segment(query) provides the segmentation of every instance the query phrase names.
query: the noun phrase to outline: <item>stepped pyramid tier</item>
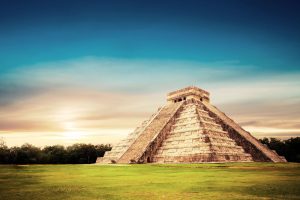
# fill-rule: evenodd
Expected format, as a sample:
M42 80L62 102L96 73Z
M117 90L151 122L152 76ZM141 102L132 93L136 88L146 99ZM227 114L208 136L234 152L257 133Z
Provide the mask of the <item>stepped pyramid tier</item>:
M127 149L128 151L128 149L140 134L141 133L142 133L146 126L151 122L155 115L154 113L150 118L146 120L138 127L124 139L120 141L117 145L115 145L111 151L108 151L106 152L104 157L99 157L97 161L99 162L108 163L114 162L124 154ZM159 113L159 108L157 113Z
M269 149L222 112L210 104L209 93L206 91L196 87L188 87L183 89L172 92L167 95L167 105L161 108L125 139L111 149L112 150L105 153L104 157L99 157L96 163L189 163L212 162L251 162L255 161L266 162L286 162L285 158L278 155L276 152Z

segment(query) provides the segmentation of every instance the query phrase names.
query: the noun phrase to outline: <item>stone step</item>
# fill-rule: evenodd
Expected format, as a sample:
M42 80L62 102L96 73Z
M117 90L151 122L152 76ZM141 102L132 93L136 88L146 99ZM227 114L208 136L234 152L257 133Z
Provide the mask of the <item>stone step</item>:
M221 137L216 138L215 136L209 136L209 139L211 143L219 143L223 144L224 142L224 144L228 143L232 144L230 143L235 144L236 144L234 140L233 142L233 140L229 138Z
M183 107L182 112L181 110L180 114L188 114L189 113L196 114L197 109L196 108L195 106L190 106L188 107Z
M196 106L188 106L190 107L183 106L183 110L179 113L182 114L191 112L195 112L196 114L197 108Z
M219 149L217 148L222 149L228 148L230 149L243 150L243 148L234 144L226 144L222 143L224 144L216 143L211 143L212 147L212 148Z
M201 135L196 135L190 134L192 135L185 136L185 135L183 136L169 137L163 142L168 143L174 142L175 145L177 141L178 142L182 142L186 140L192 140L192 142L198 142L203 141L204 143L205 139L206 137L207 139L207 136Z
M212 118L207 116L200 116L200 118L204 121L206 121L212 123L216 123L217 124L215 120L215 119Z
M217 130L223 130L223 129L220 125L213 123L209 123L202 121L201 124L204 129L208 129L206 128Z
M175 147L171 145L165 144L160 147L159 150L166 150L171 149L181 151L192 151L194 147L195 148L200 150L203 149L209 149L210 151L210 146L209 144L205 145L200 145L199 143L195 144L197 143L191 144L182 143L180 144L179 144Z
M192 130L197 129L204 129L199 125L201 124L193 124L195 125L191 124L190 125L180 126L174 128L173 126L172 131L177 132L175 131L185 130L189 130L194 129Z
M189 155L193 155L208 154L213 154L212 152L208 150L208 151L203 150L202 152L195 152L197 151L191 152L192 151L180 154L178 152L174 152L173 154L171 153L167 154L169 153L157 155L153 156L157 158L159 158L157 157L170 156L175 156L173 157L180 156L185 155L185 156ZM229 152L231 153L227 152L217 152L219 153L214 155L223 156L229 155L232 156L237 156L246 157L244 158L249 157L253 157L249 154L245 153L235 153Z
M219 127L221 127L221 125L220 125L215 122L210 122L202 119L202 120L199 121L203 123L206 125L215 125ZM200 118L201 118L201 117L200 116Z
M175 123L171 126L175 127L184 126L194 124L198 125L196 124L200 124L200 121L197 119L195 119L191 121L187 121L179 123Z
M181 149L185 148L185 149L198 148L200 149L205 148L211 148L211 149L219 152L221 150L229 150L231 151L244 153L244 149L241 147L236 145L220 144L212 144L212 146L211 147L209 143L200 142L202 143L190 142L180 142L182 143L178 143L175 145L172 143L165 143L158 149Z
M200 125L200 122L198 118L194 118L194 119L186 121L179 122L176 120L173 126L183 126L188 124L192 124L199 123Z
M208 128L204 128L204 129L206 133L206 134L211 135L209 134L214 135L213 133L218 133L227 135L229 134L225 131L219 129L215 129L207 127Z
M175 119L175 123L184 123L188 121L192 121L197 120L199 121L198 116L193 116L195 117L185 118L177 118Z
M197 116L197 114L191 113L192 114L187 114L183 116L180 116L176 119L178 120L192 118ZM207 112L203 114L204 116L209 117L208 113Z
M176 139L174 138L184 137L188 137L193 135L197 135L199 137L207 137L207 135L203 134L203 130L199 129L200 130L196 129L198 130L183 132L176 132L178 133L171 132L167 135L166 140L173 138Z
M171 132L171 134L176 133L184 133L185 132L196 131L204 129L202 128L199 126L200 127L196 127L183 129L178 130L180 129L174 130L176 129L171 130L170 134Z
M169 150L164 150L160 153L159 153L155 156L160 156L158 157L165 156L183 156L191 154L206 154L211 153L211 150L209 149L199 149L192 151L173 151L173 149L167 149Z
M202 154L191 154L184 156L170 156L154 157L154 162L161 163L190 163L197 162L195 163L202 162L237 162L235 161L244 162L248 162L252 161L252 157L246 156L244 154L240 155L221 155L215 156L209 153L204 153Z

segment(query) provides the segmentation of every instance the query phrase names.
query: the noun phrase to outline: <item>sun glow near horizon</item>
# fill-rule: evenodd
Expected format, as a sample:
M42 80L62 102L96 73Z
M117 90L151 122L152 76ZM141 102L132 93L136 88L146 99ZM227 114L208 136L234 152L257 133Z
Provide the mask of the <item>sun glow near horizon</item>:
M76 126L75 126L74 122L65 122L64 124L65 130L66 128L65 132L62 132L62 136L66 139L65 140L77 141L79 140L85 136L84 132L77 130Z

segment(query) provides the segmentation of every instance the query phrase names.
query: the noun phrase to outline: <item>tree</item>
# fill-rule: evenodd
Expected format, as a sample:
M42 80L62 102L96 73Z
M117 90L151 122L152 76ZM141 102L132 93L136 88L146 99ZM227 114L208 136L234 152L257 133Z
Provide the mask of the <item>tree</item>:
M9 159L10 155L9 148L7 147L3 137L1 137L0 140L0 164L4 164L9 163Z
M284 156L286 154L285 151L286 151L285 147L285 143L281 140L274 138L270 138L269 144L269 148L276 151L280 156Z
M295 137L297 138L291 138L283 141L275 138L269 138L271 139L266 138L260 139L261 142L269 147L270 149L274 150L280 155L285 157L287 161L292 162L300 162L300 137Z
M103 157L106 151L110 151L112 149L111 145L107 144L109 145L105 145L101 144L102 145L97 145L95 146L97 154L97 157Z
M265 145L269 146L269 139L265 137L266 138L260 139L259 139L261 143L265 144Z
M74 145L67 147L68 161L70 163L74 163L72 164L79 163L81 164L86 163L94 163L97 157L97 153L94 145L88 144L74 144Z
M105 152L111 150L111 145L103 145L81 144L75 144L70 146L66 148L64 146L60 145L47 146L41 149L30 144L25 144L20 147L14 147L8 148L5 144L4 138L0 138L0 164L66 164L68 163L73 164L82 163L80 164L89 163L95 163L97 158L103 156Z
M285 155L285 145L283 141L275 138L262 138L264 139L260 139L260 143L261 142L267 146L269 148L276 151L278 155L283 156Z
M61 145L56 145L52 146L48 146L44 147L42 151L44 155L44 162L42 163L62 164L67 163L67 153L65 147Z
M40 148L34 146L26 143L20 147L14 147L10 148L10 163L17 164L36 164L40 163L41 157L41 152Z
M6 143L3 137L0 137L0 147L6 147Z
M285 156L288 161L293 162L300 162L300 137L295 137L297 138L291 138L285 141L285 145L286 147L285 152Z

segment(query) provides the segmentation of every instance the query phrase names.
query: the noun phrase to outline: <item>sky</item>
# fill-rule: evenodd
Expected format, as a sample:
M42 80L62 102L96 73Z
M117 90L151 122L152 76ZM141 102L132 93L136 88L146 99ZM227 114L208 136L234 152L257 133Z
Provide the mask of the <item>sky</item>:
M296 1L281 0L238 0L186 1L165 0L139 1L49 0L39 1L25 0L0 0L0 137L10 146L19 146L25 143L30 143L40 147L55 144L70 145L79 142L97 144L107 143L114 144L123 138L166 103L166 93L191 85L197 86L210 92L211 102L257 138L268 137L288 138L300 136L300 3Z

